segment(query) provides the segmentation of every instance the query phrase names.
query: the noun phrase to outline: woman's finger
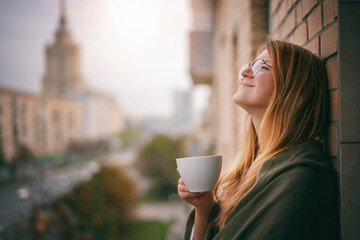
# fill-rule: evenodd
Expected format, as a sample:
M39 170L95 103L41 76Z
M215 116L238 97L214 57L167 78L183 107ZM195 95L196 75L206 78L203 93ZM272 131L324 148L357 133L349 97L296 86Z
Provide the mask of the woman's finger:
M187 189L186 185L182 184L179 184L178 187L178 191L185 192L190 192L188 188Z
M184 180L183 182L182 178L179 178L178 183L181 184L185 185Z
M179 192L179 196L183 199L185 200L189 199L193 199L199 197L201 194L202 196L202 193L198 193L186 192Z
M181 185L181 189L184 189L185 191L189 191L189 190L182 179L180 178L178 181L178 189Z

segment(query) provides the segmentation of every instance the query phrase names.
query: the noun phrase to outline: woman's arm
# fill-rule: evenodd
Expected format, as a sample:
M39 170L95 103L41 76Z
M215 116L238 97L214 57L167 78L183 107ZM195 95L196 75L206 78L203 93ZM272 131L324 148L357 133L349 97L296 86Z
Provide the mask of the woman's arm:
M180 178L178 182L178 193L181 198L188 203L195 207L195 211L194 234L194 240L200 240L204 239L206 232L209 219L210 213L213 207L213 194L211 191L207 192L190 192L186 186L181 178Z
M203 240L205 236L208 224L208 220L209 218L210 212L204 212L195 208L195 219L193 236L194 236L193 240Z

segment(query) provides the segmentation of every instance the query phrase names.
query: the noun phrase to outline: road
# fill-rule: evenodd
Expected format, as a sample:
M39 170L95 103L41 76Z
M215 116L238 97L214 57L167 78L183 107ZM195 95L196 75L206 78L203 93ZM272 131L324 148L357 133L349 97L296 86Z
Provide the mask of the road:
M42 181L36 181L26 184L30 194L29 198L25 200L20 199L17 190L25 185L17 184L0 189L0 233L10 227L12 223L18 220L26 219L35 203L51 202L73 188L74 186L82 181L86 181L90 179L94 173L98 171L100 167L98 160L103 158L102 164L119 165L125 167L127 174L135 180L137 184L137 188L139 192L144 192L148 188L149 182L141 177L132 167L134 160L134 154L132 151L126 152L112 151L99 156L91 161L83 163L82 165L73 166L65 168L47 171ZM190 210L189 206L185 205L181 202L177 201L171 201L168 203L144 203L139 205L137 211L138 218L145 219L150 219L164 221L170 221L173 223L166 239L175 240L182 239L184 231L187 216Z
M90 179L93 174L98 171L100 167L97 161L93 160L82 164L81 165L73 166L61 169L57 169L46 172L44 179L40 181L34 180L24 185L19 183L6 187L0 191L0 231L7 229L14 222L18 220L25 219L34 205L35 204L49 202L57 198L73 188L74 186L82 181L86 181ZM29 194L28 198L25 193L22 200L18 192L20 188L25 189Z

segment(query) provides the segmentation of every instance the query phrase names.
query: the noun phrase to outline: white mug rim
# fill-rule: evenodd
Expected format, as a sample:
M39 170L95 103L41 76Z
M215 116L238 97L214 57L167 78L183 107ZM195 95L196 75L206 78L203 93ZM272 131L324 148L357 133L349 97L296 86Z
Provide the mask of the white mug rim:
M175 159L179 160L187 159L202 158L217 157L222 157L222 155L206 155L204 156L194 156L190 157L178 158Z

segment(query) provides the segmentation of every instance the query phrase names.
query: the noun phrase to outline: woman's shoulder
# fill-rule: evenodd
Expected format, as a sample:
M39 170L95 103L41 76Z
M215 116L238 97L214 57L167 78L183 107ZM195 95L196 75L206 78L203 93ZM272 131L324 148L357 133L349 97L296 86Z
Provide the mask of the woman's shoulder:
M287 171L293 170L295 168L308 172L321 172L332 175L336 175L336 171L333 168L329 157L323 152L321 143L312 139L311 141L305 142L288 149L285 151L264 162L260 169L258 177L274 177L278 175Z
M262 166L254 186L240 201L231 213L227 222L227 229L240 229L235 233L242 234L244 239L283 239L285 235L289 237L285 239L309 239L308 235L315 239L322 239L320 235L329 231L328 226L337 226L337 177L336 172L332 167L326 155L321 152L321 144L314 141L310 141L296 146L266 161ZM244 216L249 216L244 221Z

